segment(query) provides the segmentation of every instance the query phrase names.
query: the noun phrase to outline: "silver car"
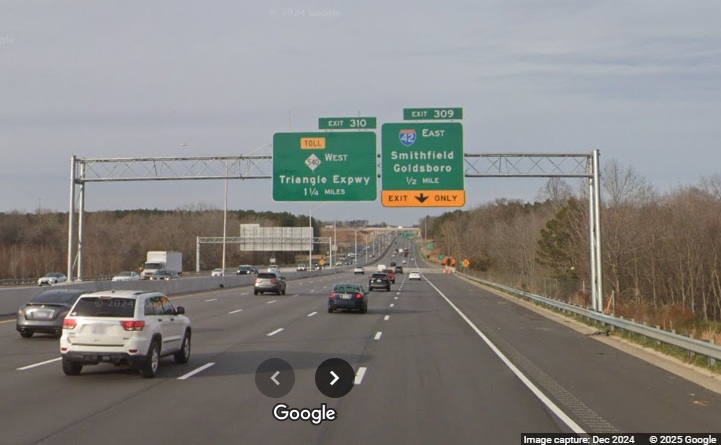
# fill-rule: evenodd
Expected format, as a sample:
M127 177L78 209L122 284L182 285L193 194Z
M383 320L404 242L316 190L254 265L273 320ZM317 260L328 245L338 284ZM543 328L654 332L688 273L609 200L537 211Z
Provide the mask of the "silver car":
M85 291L72 289L54 289L43 292L32 299L26 304L18 310L16 326L16 329L23 338L31 338L36 332L51 334L59 336L62 333L63 321L68 312L75 302Z
M286 283L285 278L278 273L272 272L260 272L257 276L254 285L254 295L263 294L266 292L272 292L278 295L285 294L286 292Z
M62 273L58 273L52 272L54 273L49 273L38 279L38 286L49 285L53 285L58 283L67 281L67 277Z

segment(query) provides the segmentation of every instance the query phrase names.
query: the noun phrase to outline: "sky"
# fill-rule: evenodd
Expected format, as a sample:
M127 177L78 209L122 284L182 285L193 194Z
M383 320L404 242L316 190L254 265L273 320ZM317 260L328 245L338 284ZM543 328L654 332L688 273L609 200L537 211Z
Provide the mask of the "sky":
M404 107L462 107L465 153L588 153L599 148L602 164L611 160L632 167L661 193L679 185L693 185L721 169L721 26L721 3L716 0L626 0L322 1L217 1L2 0L0 16L0 212L48 210L68 212L71 157L104 158L270 154L274 132L317 131L319 116L373 116L381 124L402 121ZM415 225L426 215L438 215L456 208L388 208L377 202L273 202L272 180L229 182L228 209L287 211L325 220L364 219L396 225ZM173 209L199 205L224 208L223 180L88 184L86 207L88 211L145 208ZM545 179L465 179L466 210L500 198L534 200Z

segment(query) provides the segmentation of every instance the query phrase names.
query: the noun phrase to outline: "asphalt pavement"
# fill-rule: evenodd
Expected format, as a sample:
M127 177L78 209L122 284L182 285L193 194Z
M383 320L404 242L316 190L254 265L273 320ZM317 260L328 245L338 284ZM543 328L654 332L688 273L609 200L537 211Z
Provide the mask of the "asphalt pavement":
M455 276L447 275L420 262L423 281L405 280L414 263L407 265L390 292L374 291L369 294L369 313L327 312L327 297L334 283L344 281L367 283L368 276L347 274L289 280L286 295L253 295L252 286L173 297L174 304L184 306L194 329L190 362L181 366L165 357L156 379L142 379L136 372L106 364L85 367L80 376L68 377L61 372L57 338L42 335L21 339L12 321L0 323L0 440L1 444L125 444L131 441L164 444L296 443L301 444L517 444L523 432L720 432L721 396ZM283 420L279 405L316 414L333 410L336 418L323 421ZM319 372L324 385L353 381L351 392L342 397L326 397L315 383ZM257 383L272 379L288 386L285 396L266 396ZM328 359L342 359L350 365L351 375L317 368ZM258 367L271 358L287 362L292 369L266 370L257 377Z

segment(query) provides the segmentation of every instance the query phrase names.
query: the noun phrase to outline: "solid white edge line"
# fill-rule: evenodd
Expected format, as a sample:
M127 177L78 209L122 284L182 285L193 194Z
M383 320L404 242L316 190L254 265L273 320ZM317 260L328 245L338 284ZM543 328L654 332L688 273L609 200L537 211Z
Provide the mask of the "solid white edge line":
M375 334L374 339L375 340L379 340L381 338L382 334L382 333L383 332L379 331Z
M311 317L317 314L319 312L313 312L309 314L306 316Z
M354 379L354 385L358 385L361 384L367 369L366 367L359 367Z
M429 280L426 280L439 294L461 317L506 365L526 386L538 399L571 429L578 434L585 434L587 433L552 401L536 386L506 357L474 323Z
M284 328L280 328L276 330L266 335L269 336L273 336L284 330Z
M58 361L62 359L62 357L59 357L54 359L48 360L34 364L26 366L19 368L16 369L20 371L21 371L33 368L40 366Z
M240 309L236 310L228 312L228 314L233 314L238 313L243 311L243 309Z
M203 371L208 368L216 364L214 362L210 362L184 375L177 378L177 380L185 380Z
M390 317L391 316L387 315L384 317L384 321L388 321Z

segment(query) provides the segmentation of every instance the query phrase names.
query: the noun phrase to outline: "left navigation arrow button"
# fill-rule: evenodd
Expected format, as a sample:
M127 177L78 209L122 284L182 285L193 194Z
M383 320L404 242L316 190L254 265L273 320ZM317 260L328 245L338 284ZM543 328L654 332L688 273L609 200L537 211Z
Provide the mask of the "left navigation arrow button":
M272 358L262 362L257 368L255 376L256 385L262 394L271 398L279 398L288 394L291 390L295 382L295 378L294 371L291 366L287 361L277 358Z

